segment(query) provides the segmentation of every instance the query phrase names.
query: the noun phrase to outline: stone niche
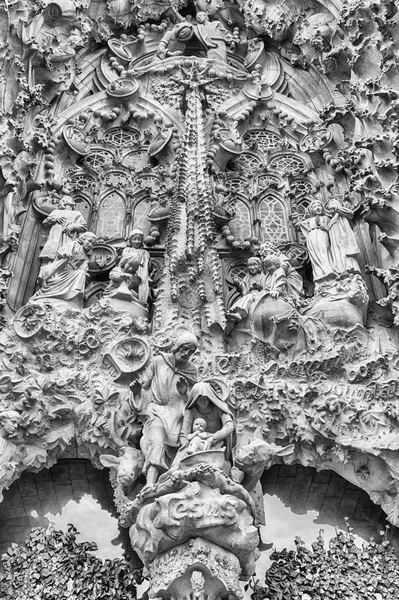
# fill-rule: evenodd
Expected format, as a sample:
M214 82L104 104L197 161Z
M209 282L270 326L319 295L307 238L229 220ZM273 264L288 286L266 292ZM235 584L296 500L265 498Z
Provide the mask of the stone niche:
M259 478L275 464L330 470L367 493L392 525L398 526L398 260L397 111L398 8L392 2L322 5L316 2L182 2L97 1L18 2L0 7L2 22L0 52L5 75L0 84L1 109L0 206L0 494L24 473L51 468L66 451L109 470L119 517L151 578L151 597L240 597L238 582L252 577L264 518ZM167 570L177 556L176 570Z

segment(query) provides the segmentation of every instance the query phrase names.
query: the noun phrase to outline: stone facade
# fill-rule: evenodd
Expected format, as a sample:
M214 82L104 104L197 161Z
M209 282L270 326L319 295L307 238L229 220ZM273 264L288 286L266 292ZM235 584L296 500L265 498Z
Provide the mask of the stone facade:
M398 427L399 199L397 182L398 114L398 12L394 2L241 1L149 2L120 0L0 2L2 42L0 196L0 347L0 493L25 471L51 467L66 448L76 445L78 457L90 459L95 467L110 466L120 522L129 529L132 545L151 574L150 598L217 598L240 595L238 580L250 578L258 552L258 526L265 521L258 482L263 471L276 463L330 469L367 492L393 525L399 525Z

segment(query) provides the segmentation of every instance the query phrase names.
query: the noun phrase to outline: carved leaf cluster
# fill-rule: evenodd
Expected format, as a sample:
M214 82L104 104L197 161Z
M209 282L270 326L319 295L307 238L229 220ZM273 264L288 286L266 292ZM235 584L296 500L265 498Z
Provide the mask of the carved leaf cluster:
M94 543L76 541L77 529L71 524L67 533L52 529L34 528L23 546L13 544L2 557L3 571L0 575L0 595L3 600L26 600L36 598L42 600L80 600L97 597L103 599L131 600L136 597L136 584L130 565L125 559L101 560L91 552L97 548Z
M296 550L274 551L271 557L273 561L265 576L265 587L259 585L258 579L252 585L251 600L282 600L286 598L308 600L395 600L399 593L399 566L393 548L387 540L377 544L371 537L370 542L359 547L355 544L352 528L348 526L348 532L337 532L336 536L330 540L329 547L325 548L322 532L309 550L298 536L295 540Z

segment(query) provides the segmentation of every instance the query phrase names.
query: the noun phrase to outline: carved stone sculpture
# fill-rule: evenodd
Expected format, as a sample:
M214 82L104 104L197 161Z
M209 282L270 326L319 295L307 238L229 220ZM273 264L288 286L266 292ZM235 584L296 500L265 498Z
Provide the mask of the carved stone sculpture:
M301 220L299 224L306 238L306 242L312 266L314 280L317 281L334 274L334 267L331 254L329 231L330 218L324 212L323 206L321 202L315 201L309 207L309 218Z
M59 248L64 248L66 252L71 252L74 241L80 233L84 232L87 228L86 223L82 215L79 211L74 210L75 203L70 196L63 196L59 203L59 207L53 210L48 217L44 220L43 224L51 227L47 240L40 254L40 258L44 260L55 260Z
M242 285L237 281L242 289L252 290L236 302L229 311L227 315L230 320L239 321L231 334L232 342L236 347L254 337L274 347L278 351L285 350L295 343L296 323L298 314L296 308L303 296L301 277L289 263L288 259L282 253L278 254L267 253L261 258L251 258L247 263L253 273L247 275Z
M87 232L79 235L78 239L74 242L71 249L69 243L64 247L60 247L54 260L41 269L41 278L43 285L32 298L32 302L40 302L49 300L54 301L64 301L69 302L79 308L82 304L86 281L89 259L91 251L96 240L96 236L93 233Z
M198 0L192 3L144 0L55 0L51 2L0 2L0 56L3 72L0 81L0 222L3 215L0 254L0 304L3 308L0 341L0 414L3 460L0 490L15 480L24 469L43 470L72 447L96 465L110 465L117 510L149 572L151 598L211 600L240 595L238 580L253 575L259 524L264 522L260 474L277 462L332 470L368 493L395 526L399 525L398 414L399 233L397 12L394 3L324 3L298 2ZM18 436L4 410L20 414ZM90 258L94 235L101 241Z
M233 281L236 287L239 291L242 297L236 301L226 314L226 318L230 321L237 322L247 318L250 310L250 307L255 301L259 297L259 293L263 291L265 287L266 277L262 268L262 262L260 258L254 257L247 260L247 268L248 272L243 280L236 278Z
M187 434L186 437L187 441L189 442L186 451L187 454L195 454L193 453L204 451L212 447L212 444L214 440L212 434L206 431L207 422L204 418L198 417L194 421L192 425L192 433Z
M145 459L144 468L148 485L155 483L161 473L169 470L174 451L177 446L183 422L183 413L187 400L189 391L196 381L197 377L196 369L189 359L198 347L198 341L194 335L188 332L180 335L171 353L161 353L152 360L149 368L145 373L140 382L136 381L131 385L133 406L144 423L143 434L140 444Z
M234 43L231 35L219 20L211 21L206 12L200 11L196 15L198 37L203 44L206 50L207 58L224 62L227 62L227 43L234 49Z
M6 485L11 483L18 463L18 455L17 446L10 440L15 434L21 422L21 415L13 409L0 411L0 487L0 499L2 499L1 489Z
M344 207L336 200L330 200L326 206L326 210L332 215L328 227L328 231L330 242L330 250L332 262L334 270L338 275L349 271L360 272L360 267L356 257L360 252L357 242L348 220L349 218L353 217L353 211Z
M148 321L148 313L147 302L149 295L150 287L149 262L149 255L148 251L143 249L143 241L144 235L142 231L138 229L133 229L129 234L127 247L123 250L121 258L117 266L112 269L109 276L110 282L104 292L104 299L116 309L128 312L137 320L141 320Z
M226 459L231 461L233 443L234 421L233 416L226 402L210 383L204 381L195 384L192 389L185 409L185 413L180 435L180 449L176 459L177 463L180 454L186 449L193 453L190 446L193 441L192 432L194 423L200 419L205 420L207 436L201 440L204 444L203 451L224 447Z

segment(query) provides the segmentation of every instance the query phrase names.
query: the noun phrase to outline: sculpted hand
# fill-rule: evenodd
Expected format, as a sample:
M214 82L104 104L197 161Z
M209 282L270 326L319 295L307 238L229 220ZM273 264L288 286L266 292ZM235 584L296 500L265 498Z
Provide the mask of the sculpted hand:
M180 395L184 395L187 393L188 389L188 384L185 378L183 377L181 377L176 384L176 388Z
M70 225L66 225L63 229L63 232L70 236L74 233L74 227Z
M136 395L140 393L142 388L142 385L138 379L134 379L130 384L129 387L131 391L134 395Z
M215 441L213 436L210 436L206 441L205 439L204 449L205 451L211 449L212 446L214 442Z

